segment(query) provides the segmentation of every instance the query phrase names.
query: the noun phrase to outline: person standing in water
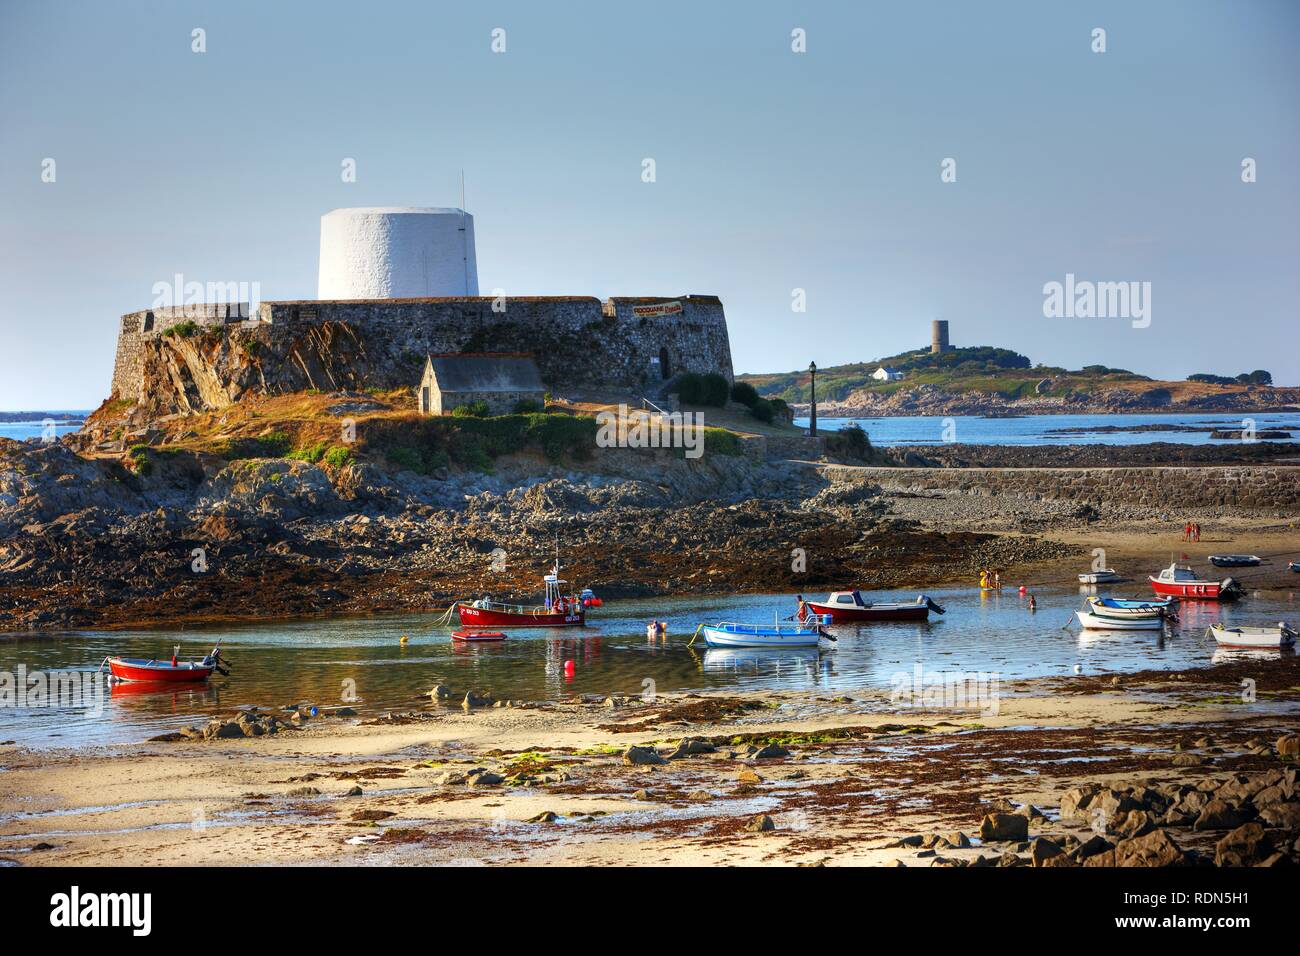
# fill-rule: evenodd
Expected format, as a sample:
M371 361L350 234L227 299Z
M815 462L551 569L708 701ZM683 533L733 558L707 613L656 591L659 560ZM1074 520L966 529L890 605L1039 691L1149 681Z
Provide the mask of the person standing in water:
M809 609L807 603L801 594L796 596L798 602L796 619L801 622L806 621L809 615Z

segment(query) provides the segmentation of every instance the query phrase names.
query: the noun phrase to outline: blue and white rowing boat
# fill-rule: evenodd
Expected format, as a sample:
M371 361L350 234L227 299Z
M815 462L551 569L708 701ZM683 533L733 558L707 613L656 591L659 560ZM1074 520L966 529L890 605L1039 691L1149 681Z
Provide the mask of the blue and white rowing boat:
M699 625L696 633L702 633L709 647L766 648L815 647L823 637L833 640L819 623L804 624L796 623L751 624L730 622L725 622L714 625Z
M1172 612L1173 598L1151 601L1089 597L1087 601L1088 609L1094 615L1103 617L1128 619L1158 618Z

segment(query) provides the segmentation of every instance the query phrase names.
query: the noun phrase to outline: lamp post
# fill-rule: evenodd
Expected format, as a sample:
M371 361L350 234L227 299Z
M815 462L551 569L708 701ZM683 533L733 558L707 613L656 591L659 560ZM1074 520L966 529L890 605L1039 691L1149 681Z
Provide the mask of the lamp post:
M815 386L815 376L817 368L814 361L809 364L810 382L810 426L809 435L815 437L817 434L817 410Z

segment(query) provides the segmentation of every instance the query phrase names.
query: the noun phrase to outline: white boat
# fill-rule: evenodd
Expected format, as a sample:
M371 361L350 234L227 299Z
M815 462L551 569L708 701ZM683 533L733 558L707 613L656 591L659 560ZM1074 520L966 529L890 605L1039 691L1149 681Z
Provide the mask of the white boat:
M1277 648L1294 646L1296 638L1296 631L1287 626L1283 621L1276 625L1267 627L1249 627L1245 626L1229 627L1222 624L1215 624L1208 628L1220 645L1231 647Z
M1095 597L1088 597L1087 602L1087 611L1094 616L1122 620L1135 620L1158 619L1171 613L1172 599L1161 601L1145 601L1123 600Z
M1119 574L1114 569L1102 569L1102 570L1078 574L1079 583L1084 584L1096 584L1116 582L1121 579Z
M1105 617L1082 611L1075 611L1076 615L1083 627L1090 629L1121 630L1160 630L1163 625L1163 617L1128 619Z
M799 647L815 647L826 634L820 624L752 624L724 622L716 625L699 625L697 632L702 633L709 647L778 648Z

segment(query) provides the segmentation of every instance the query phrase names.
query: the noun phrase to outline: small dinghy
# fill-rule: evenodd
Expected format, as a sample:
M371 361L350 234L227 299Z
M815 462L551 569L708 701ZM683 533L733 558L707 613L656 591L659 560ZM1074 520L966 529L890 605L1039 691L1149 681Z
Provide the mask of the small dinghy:
M709 647L765 648L816 647L823 638L834 640L819 623L803 624L753 624L726 622L713 625L698 625L696 634L702 633Z
M205 681L215 671L227 677L229 673L223 665L218 644L209 655L200 660L182 661L178 659L180 647L176 646L170 660L140 659L107 656L100 666L101 671L105 663L110 667L111 680L115 682L190 683Z
M1255 555L1229 554L1209 555L1208 560L1217 567L1250 567L1257 566L1262 563L1262 559Z
M1214 624L1208 629L1218 644L1227 647L1262 648L1277 648L1294 646L1297 633L1282 621L1276 625L1267 627L1228 627L1222 624Z
M1137 618L1129 619L1103 616L1082 611L1075 611L1076 616L1084 628L1096 630L1158 630L1162 628L1164 621L1163 616Z
M1082 584L1098 584L1116 582L1122 579L1114 569L1102 569L1102 570L1078 574L1078 581Z
M1159 618L1168 614L1173 603L1172 599L1157 601L1130 600L1091 597L1087 599L1088 611L1095 616L1128 620Z
M481 641L488 642L505 640L508 636L504 633L499 631L461 629L452 632L451 636L454 641Z
M1300 573L1300 561L1291 561L1288 565L1290 571Z

